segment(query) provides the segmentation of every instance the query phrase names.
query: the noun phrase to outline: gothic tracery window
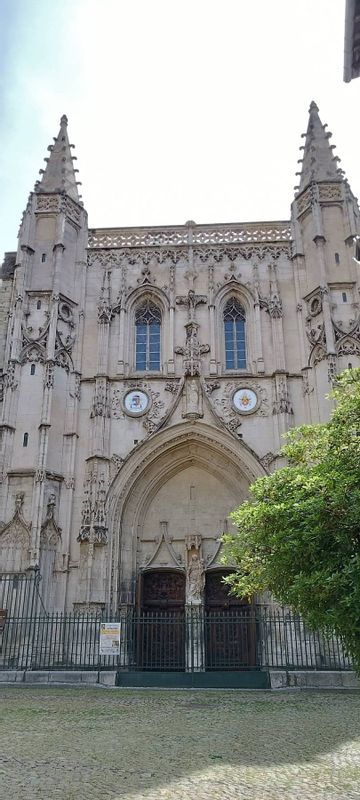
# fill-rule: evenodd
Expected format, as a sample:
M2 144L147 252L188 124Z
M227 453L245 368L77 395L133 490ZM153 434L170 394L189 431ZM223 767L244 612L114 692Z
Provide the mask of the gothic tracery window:
M225 355L225 363L226 369L242 369L246 368L246 353L245 330L245 313L244 309L238 300L234 297L229 299L225 306L223 315L224 325Z
M161 320L161 310L149 299L148 299L138 307L135 313L135 330L136 334L135 339L135 366L137 371L155 371L160 370L160 342Z

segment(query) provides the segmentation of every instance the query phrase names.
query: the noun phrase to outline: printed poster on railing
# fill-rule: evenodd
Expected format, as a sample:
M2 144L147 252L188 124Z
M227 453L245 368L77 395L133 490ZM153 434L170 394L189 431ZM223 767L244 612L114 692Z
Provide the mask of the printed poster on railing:
M112 656L120 654L121 623L105 623L100 623L100 639L99 654L102 656Z

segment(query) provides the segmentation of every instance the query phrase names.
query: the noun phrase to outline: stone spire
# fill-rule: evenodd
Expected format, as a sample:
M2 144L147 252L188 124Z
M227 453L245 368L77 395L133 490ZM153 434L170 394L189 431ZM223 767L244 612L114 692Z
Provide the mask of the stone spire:
M303 158L298 161L302 164L301 171L296 173L300 178L300 184L297 190L301 192L312 182L331 181L341 181L343 173L338 167L336 163L340 161L339 157L333 155L334 146L329 144L329 139L333 135L325 130L327 126L322 124L319 115L319 110L315 102L312 100L309 110L309 120L306 134L301 134L305 139L305 145L299 149L304 151Z
M76 181L76 174L78 170L74 168L73 161L76 160L76 156L72 156L71 149L74 145L70 145L67 130L68 121L66 115L62 115L60 122L60 130L57 138L54 138L54 144L48 147L50 154L48 158L45 158L46 164L45 170L39 170L42 177L37 183L34 190L38 193L47 192L52 193L61 192L66 194L77 202L80 202L80 197L78 191L79 182Z

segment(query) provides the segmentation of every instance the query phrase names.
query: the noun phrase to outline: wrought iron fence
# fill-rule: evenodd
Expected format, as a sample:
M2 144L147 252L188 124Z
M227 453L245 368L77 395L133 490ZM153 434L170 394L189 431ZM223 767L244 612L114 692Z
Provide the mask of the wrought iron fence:
M335 635L326 637L309 629L300 617L290 613L252 606L247 609L218 612L201 612L195 607L183 613L167 612L127 613L113 618L83 614L47 614L24 617L17 615L7 615L0 629L0 669L73 670L94 670L105 669L129 671L184 671L191 672L279 668L294 669L349 670L352 665ZM99 655L100 624L105 621L116 621L120 623L120 652L113 656Z
M9 617L20 617L38 614L44 609L40 593L40 584L41 578L38 570L34 570L26 573L0 573L0 615L3 620Z

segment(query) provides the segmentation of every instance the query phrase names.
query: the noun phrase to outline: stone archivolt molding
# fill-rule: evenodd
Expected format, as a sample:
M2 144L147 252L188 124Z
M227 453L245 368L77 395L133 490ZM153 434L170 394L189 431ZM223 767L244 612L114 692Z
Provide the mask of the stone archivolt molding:
M166 452L175 451L178 446L187 443L195 445L199 443L203 444L209 449L209 453L213 451L223 453L238 473L241 464L241 473L249 484L258 477L262 477L264 473L258 458L245 443L235 442L228 432L222 431L203 422L196 421L190 426L186 421L158 433L156 437L145 441L125 459L109 490L109 503L110 515L114 515L116 511L114 504L118 507L129 493L139 474L146 470L152 463Z
M136 555L136 538L133 533L140 529L149 504L164 482L176 474L187 465L194 463L221 479L236 496L243 491L244 497L248 483L266 473L258 459L246 445L236 441L226 432L210 426L205 423L196 421L190 427L188 423L182 423L158 433L155 437L139 446L125 461L110 487L108 495L109 511L109 529L112 533L111 540L111 566L109 571L112 577L111 598L113 602L116 595L117 565L121 562L120 547L126 549L127 557L135 567Z

